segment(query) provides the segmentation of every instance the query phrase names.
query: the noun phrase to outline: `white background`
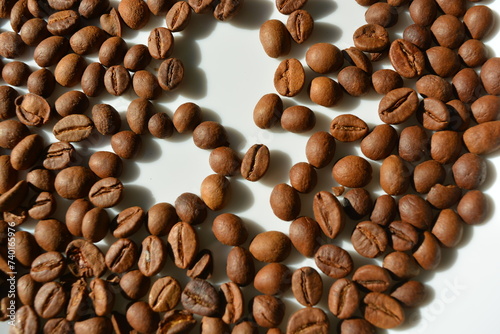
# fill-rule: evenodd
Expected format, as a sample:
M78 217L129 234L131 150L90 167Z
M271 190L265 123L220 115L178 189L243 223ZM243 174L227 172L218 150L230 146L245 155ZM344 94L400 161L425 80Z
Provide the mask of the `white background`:
M273 79L274 71L282 59L272 59L265 54L259 41L259 27L267 19L275 18L286 22L287 17L276 11L273 0L247 0L238 16L229 22L219 22L209 15L193 15L189 26L184 32L176 33L173 56L183 60L187 77L177 91L163 94L155 103L156 111L165 111L171 116L179 105L188 101L197 103L203 109L203 119L221 122L228 130L231 146L242 156L251 145L262 142L271 150L271 167L266 176L258 182L252 183L239 177L231 178L232 197L228 206L220 212L210 214L205 223L197 227L204 248L209 247L215 255L215 271L212 281L215 285L225 282L224 263L229 248L218 244L211 234L211 221L219 213L232 212L243 218L251 235L267 230L288 231L289 222L283 222L274 216L269 205L269 194L276 184L288 181L288 170L294 164L305 160L304 146L309 136L316 131L328 131L330 120L340 114L351 113L363 118L371 127L381 123L377 114L379 96L373 92L361 99L345 95L338 107L326 108L312 104L308 99L306 90L294 98L283 98L285 106L300 104L307 105L316 113L317 123L314 129L304 134L287 133L277 127L271 130L261 130L254 125L252 116L253 108L262 95L274 92ZM500 213L494 210L499 182L496 170L500 163L497 152L491 156L488 165L488 181L480 188L486 193L492 209L487 222L478 226L466 226L463 240L457 248L443 250L443 260L437 271L419 275L430 291L426 303L422 308L407 310L407 324L386 333L498 333L496 322L498 310L496 301L500 295L497 286L500 274L498 238ZM128 206L139 205L146 210L157 202L174 203L177 196L184 192L199 193L199 186L203 179L212 172L208 164L209 152L197 148L189 135L174 134L171 138L161 140L143 135L143 147L139 157L133 161L125 161L124 172L121 178L126 187L124 201L110 211L110 217ZM315 19L315 29L310 39L302 45L293 44L289 57L299 58L305 66L305 53L308 47L317 42L333 43L342 49L352 46L352 35L355 29L364 23L364 8L352 0L311 0L305 7ZM312 197L316 191L328 190L337 185L331 177L331 164L318 173L318 185L310 195L302 195L302 215L312 215ZM91 104L110 103L122 114L123 130L127 127L125 113L128 103L136 97L132 89L117 99L105 93L91 100ZM84 164L92 152L99 150L111 150L108 138L95 136L78 145L80 159ZM147 36L152 28L165 25L164 17L153 18L141 32L126 30L124 35L129 47L137 43L147 44ZM357 266L370 262L355 254L348 238L355 224L351 222L334 242L350 251ZM485 40L492 55L500 55L500 38L496 36L498 17L495 13L496 24L492 32ZM399 10L400 22L390 29L391 39L399 37L410 21L406 10ZM286 262L292 270L305 265L315 266L311 259L304 259L294 250ZM334 161L347 154L360 153L358 144L339 145ZM373 194L373 199L382 193L378 185L378 162L372 162L374 173L373 180L368 188ZM169 260L161 275L174 275L185 285L183 273ZM289 292L283 296L287 304L287 316L301 306L293 303L293 295ZM327 310L327 291L334 280L324 276L325 293L319 306ZM63 219L68 202L61 200L56 218ZM23 60L29 62L33 70L38 69L35 63L29 61L33 49L28 49ZM500 8L500 3L493 1L481 1L497 12ZM390 67L388 60L373 64L375 69ZM55 140L48 131L43 134L47 143ZM109 236L101 244L104 248L115 240ZM248 286L245 291L248 298L257 293ZM306 67L307 82L316 75ZM148 68L153 72L157 70L159 63L154 61ZM32 229L35 222L28 222L21 228ZM339 321L329 315L333 329ZM6 331L6 323L1 323L0 330ZM88 62L98 59L93 54ZM286 317L281 328L285 329Z

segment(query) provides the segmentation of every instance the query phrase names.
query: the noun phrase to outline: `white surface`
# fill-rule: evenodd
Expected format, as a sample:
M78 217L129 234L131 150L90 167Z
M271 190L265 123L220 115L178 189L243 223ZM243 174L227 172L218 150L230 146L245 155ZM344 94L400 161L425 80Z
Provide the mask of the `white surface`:
M265 54L259 42L258 29L266 19L276 18L286 22L287 17L276 11L273 0L247 0L240 14L229 22L218 22L210 16L193 14L190 24L184 32L175 33L175 46L173 54L184 62L187 77L177 91L163 94L155 103L156 111L165 111L171 116L180 104L191 100L201 106L204 120L220 121L228 130L231 146L243 155L253 143L265 143L271 150L271 169L260 182L252 183L240 178L231 178L233 195L229 205L221 212L231 212L243 217L252 236L264 230L279 230L287 233L289 224L280 220L274 216L269 205L269 195L274 185L288 181L288 170L293 164L305 160L304 146L309 136L319 130L328 131L330 120L341 113L352 113L364 119L371 127L381 123L377 114L379 96L374 93L362 98L356 98L345 95L341 103L334 108L325 108L310 103L305 89L297 98L283 98L285 105L305 104L315 111L318 122L313 130L305 134L291 134L279 129L261 130L254 125L252 117L253 108L261 96L275 91L273 84L274 71L282 59L272 59ZM497 210L492 212L487 222L479 226L466 226L464 239L457 249L443 250L443 262L436 272L423 274L419 277L429 288L431 296L425 306L415 310L407 310L407 324L386 333L438 334L445 333L498 333L496 322L497 310L496 301L500 295L497 285L500 274L498 239L500 214ZM122 180L126 186L125 199L112 213L132 205L139 205L146 209L158 202L174 202L177 196L184 192L198 193L201 181L212 172L208 164L209 151L201 150L194 145L190 136L175 134L170 139L160 140L144 135L142 153L138 159L125 162ZM352 46L352 32L364 22L364 9L354 1L312 0L305 7L315 19L315 29L310 39L302 45L293 44L291 53L287 57L299 58L307 68L304 58L307 47L318 42L331 42L341 49ZM224 261L229 248L216 243L211 232L211 221L217 214L211 213L205 223L198 227L203 247L212 248L216 261L213 282L217 284L227 281L224 272ZM311 194L302 197L302 215L312 215L311 202L313 194L320 190L329 190L336 185L330 175L332 164L320 171L318 185ZM488 163L488 182L480 188L487 194L492 208L498 195L497 188L499 184L496 169L500 164L498 153ZM123 115L123 128L127 127L124 116L128 103L137 96L130 89L126 95L115 99L104 93L90 103L110 103ZM136 43L147 44L147 36L153 27L165 24L163 17L153 19L140 33L127 30L125 37L130 47ZM94 150L110 150L109 139L93 136L83 147L81 154L84 162ZM351 251L356 264L368 262L355 255L348 239L354 224L348 224L340 240L333 241ZM305 260L295 250L287 262L292 270L305 265L315 266L311 259ZM496 35L498 24L486 40L492 54L500 55L500 38ZM400 36L409 19L407 13L400 11L400 24L390 29L391 39ZM359 145L339 145L334 160L359 151ZM376 194L382 194L378 186L378 163L373 162L374 176L369 188ZM177 276L186 283L170 259L162 273ZM324 276L325 291L320 306L327 310L327 291L333 280ZM293 297L290 292L284 296L287 301L287 316L300 306L292 304ZM482 1L496 11L500 11L500 2ZM69 204L60 202L61 209L55 217L63 219L63 209ZM390 66L387 60L373 65L376 69ZM338 320L329 314L333 333ZM314 77L313 72L306 68L308 82ZM249 296L257 293L251 288L245 288ZM0 332L6 332L6 323L1 323ZM155 61L149 69L153 71L159 67ZM47 142L54 140L51 134L46 134ZM109 236L102 244L114 241ZM286 317L281 327L286 329ZM30 228L33 222L22 227Z

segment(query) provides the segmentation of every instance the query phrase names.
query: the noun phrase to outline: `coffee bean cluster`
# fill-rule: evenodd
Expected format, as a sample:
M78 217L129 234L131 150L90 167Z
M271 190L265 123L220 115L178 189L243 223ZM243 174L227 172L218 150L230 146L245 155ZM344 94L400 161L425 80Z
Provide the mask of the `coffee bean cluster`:
M307 162L300 162L290 167L289 182L276 185L270 194L270 205L277 218L291 222L287 241L303 255L314 259L317 269L335 280L328 293L328 309L341 320L339 333L374 333L376 328L390 329L405 323L405 309L419 306L425 299L425 287L417 278L421 272L438 268L441 260L441 249L459 245L466 225L484 223L488 207L487 199L480 189L487 175L485 155L500 149L499 92L500 58L490 58L482 39L492 32L494 14L489 7L463 0L356 1L367 8L365 14L366 24L355 30L352 37L353 46L342 50L330 43L315 43L305 51L305 63L313 73L313 79L306 79L305 68L299 59L285 57L314 33L314 22L307 10L307 1L283 1L279 11L288 16L285 23L277 19L266 21L260 27L260 42L267 56L281 60L274 75L275 93L264 95L254 107L254 122L259 128L268 129L278 124L286 131L300 133L310 131L315 125L315 112L304 106L296 105L283 109L284 99L296 96L305 90L312 103L333 109L344 100L375 93L382 95L377 112L382 124L371 128L359 117L366 111L341 114L333 118L327 131L319 131L310 136L305 149ZM309 332L326 333L333 331L323 310L315 307L322 294L321 278L315 269L308 267L297 270L292 276L300 275L301 284L292 278L292 290L298 302L307 307L291 315L287 327L287 333ZM336 184L331 191L318 191L312 198L313 218L301 215L305 194L314 190L318 179L317 170L331 165L331 175ZM352 256L332 240L340 236L347 225L351 243L358 255L368 259L381 259L377 263L355 267ZM390 31L403 11L409 11L412 24L405 28L401 38L391 39ZM338 156L337 145L351 142L359 143L362 155ZM375 163L380 165L378 184L385 193L373 199L372 193ZM288 247L284 242L273 241L274 246L267 246L268 253L277 256ZM281 259L260 258L250 249L256 260L278 263ZM258 273L253 283L261 293L277 293L259 290Z

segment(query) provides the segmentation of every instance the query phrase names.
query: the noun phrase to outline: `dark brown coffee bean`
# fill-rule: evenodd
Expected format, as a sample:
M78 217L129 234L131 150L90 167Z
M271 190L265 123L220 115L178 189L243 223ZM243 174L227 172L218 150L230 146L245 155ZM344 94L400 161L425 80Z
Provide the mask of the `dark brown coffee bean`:
M344 209L347 215L352 219L360 219L370 213L373 206L373 203L371 199L370 194L366 189L362 188L355 188L350 190L344 194Z
M417 276L420 272L420 267L415 260L414 257L404 252L395 251L395 252L390 253L384 258L382 267L390 271L394 279L399 280L409 279Z
M462 0L456 0L448 1L440 0L436 0L436 2L441 10L446 14L452 15L457 17L461 17L465 14L466 10L466 1Z
M390 42L387 30L383 27L377 24L367 24L360 27L355 31L353 35L353 39L355 47L362 51L367 52L380 52L388 48L390 44Z
M175 204L176 212L179 217L180 221L182 221L194 225L202 223L205 219L207 215L207 207L201 198L196 195L192 193L183 193L176 199Z
M173 32L178 32L184 30L188 25L190 21L192 9L186 1L179 1L174 3L168 11L166 15L166 25L169 30ZM221 16L220 14L215 17Z
M384 160L380 168L380 184L382 188L387 194L392 195L400 195L404 194L407 190L410 184L410 173L408 168L400 157L396 155L391 155Z
M182 269L188 268L194 261L199 249L199 241L197 233L191 225L182 221L175 224L170 231L167 239L172 249L175 265Z
M109 6L109 1L105 0L104 1L94 0L82 0L79 5L78 10L79 14L85 18L89 19L96 18L97 18L106 11L108 10Z
M252 307L251 312L256 323L260 326L266 328L270 328L279 326L283 319L285 312L285 304L278 298L274 296L268 295L258 295L253 298L252 303Z
M377 265L363 265L356 270L353 275L353 281L360 285L363 288L369 291L376 292L383 292L387 290L392 282L388 271L385 269Z
M36 295L34 303L34 307L36 311L42 318L47 319L54 317L62 311L67 301L67 297L63 289L62 285L58 282L48 282L43 285L39 290Z
M119 156L111 152L103 151L98 151L90 156L89 163L89 167L98 177L102 178L115 177L119 177L121 174L123 166L123 163Z
M95 312L97 316L102 316L109 315L113 308L115 301L115 296L109 283L102 279L98 278L94 278L90 283L90 287L91 291L89 294L89 296L92 301L93 307Z
M390 235L393 249L397 251L408 251L413 249L417 244L419 239L419 235L415 227L408 223L401 221L394 221L388 225L388 232Z
M291 47L291 37L286 27L280 20L273 19L265 22L261 25L259 35L260 42L265 52L269 57L276 58L287 55L290 51Z
M82 220L82 236L87 239L95 243L102 240L106 235L108 231L110 219L108 213L104 209L100 207L96 207L86 212Z
M440 211L438 216L432 229L432 234L439 240L440 244L446 247L454 247L459 244L462 238L464 225L462 220L458 214L451 209L447 209Z
M412 2L409 7L409 12L412 19L415 23L421 25L426 26L430 26L434 21L437 16L438 6L435 0L418 0Z
M123 273L127 271L133 267L137 261L138 257L138 249L136 244L132 240L123 238L119 239L111 245L109 249L106 253L105 260L106 265L112 272L117 273Z
M286 332L292 334L298 334L301 332L308 333L306 332L321 334L325 334L329 333L330 328L330 324L327 316L323 310L319 308L314 308L309 307L300 309L292 314L289 319L287 325Z
M500 112L500 97L492 95L485 95L480 97L475 101L471 105L471 109L473 116L477 123L481 123L498 120L497 119Z
M398 20L398 13L395 7L390 5L389 3L382 3L378 2L380 3L375 3L369 7L365 13L365 21L369 24L374 24L379 25L386 28L392 26L396 24Z
M32 93L46 98L50 96L54 90L55 86L55 80L54 76L50 70L44 68L34 72L28 77L27 82L28 92Z
M305 83L305 74L304 69L300 61L294 58L289 58L291 59L286 59L281 62L275 72L274 77L274 85L278 93L283 96L291 97L295 96L300 93Z
M244 303L243 299L244 297L238 285L232 282L224 283L220 287L225 303L225 309L223 314L222 319L226 324L230 324L235 323L241 319L243 315L243 307Z
M317 271L313 268L309 267L303 267L298 269L293 273L291 281L292 281L291 285L294 296L299 303L305 306L313 306L317 304L320 300L323 292L323 282L321 277Z
M387 124L380 124L382 125L375 126L371 132L361 141L360 145L362 153L368 158L374 160L379 160L387 158L393 150L397 143L398 135L395 129L391 126Z
M177 332L189 332L195 326L197 322L192 313L185 310L171 310L166 312L158 325L157 333L162 333ZM216 317L212 319L217 319Z
M47 20L47 30L53 35L61 36L66 35L72 35L80 27L81 23L80 16L76 11L67 9L69 10L61 10L54 13L49 16Z
M393 221L396 215L397 207L396 203L393 197L386 194L387 195L382 195L377 198L370 216L370 221L371 221L382 226L386 226Z
M415 281L407 281L398 287L392 292L390 296L394 298L407 307L416 307L423 303L426 298L426 293L425 286L421 282Z
M33 166L38 159L41 154L44 145L42 137L37 134L33 134L27 136L20 141L11 151L10 162L11 166L16 170L24 170L28 169Z
M483 65L488 59L488 51L485 46L483 42L473 39L471 39L466 41L460 46L458 50L458 54L461 60L466 66L471 67L477 67Z
M120 158L127 159L131 159L135 157L138 153L142 145L142 141L140 136L133 132L128 130L124 130L116 133L111 138L111 146L113 150Z
M149 52L153 58L158 59L165 59L169 57L173 51L174 45L174 39L172 33L166 28L162 27L158 27L153 29L150 33L148 40L148 48Z
M186 310L195 314L206 316L214 316L220 314L220 310L221 304L219 295L216 290L208 281L200 279L194 279L187 283L181 295L181 303Z
M313 31L314 27L314 21L310 13L305 10L300 9L296 10L290 14L287 20L286 26L292 38L296 43L301 44L305 42L309 38Z
M336 71L343 65L344 60L341 51L335 45L327 43L316 43L309 48L306 53L306 62L309 67L315 72L322 74L324 74Z
M99 62L103 65L107 67L120 64L124 59L124 57L127 51L127 45L124 40L120 37L110 37L102 43L99 49Z
M251 242L249 248L250 253L259 261L268 263L273 262L281 262L288 257L291 251L291 241L287 235L278 231L266 231L268 232L263 232L256 235Z
M114 177L107 177L96 182L92 187L89 192L88 198L96 207L106 208L114 206L120 202L123 195L123 191L124 187L120 180Z
M111 8L109 14L102 14L100 17L100 25L105 32L112 36L122 37L122 28L123 22L119 13L115 8Z
M148 48L142 44L138 44L133 46L128 50L124 56L123 63L124 66L127 70L134 71L144 70L151 60L151 56L149 53Z
M463 23L456 17L452 15L446 14L444 15L438 16L431 26L431 31L435 40L436 40L437 44L452 49L457 49L461 45L465 38L465 27Z
M437 240L432 233L428 231L424 231L423 236L423 240L419 247L414 251L413 256L417 262L423 269L427 270L431 270L436 269L439 264L441 260L441 250L439 244Z
M340 324L340 330L339 334L375 334L376 332L375 327L368 322L364 319L358 318L354 318L348 319L343 320Z
M29 216L34 219L40 220L49 218L55 211L57 206L56 200L52 193L48 192L42 192L34 196L30 202L31 207L28 211Z
M121 65L116 65L108 68L104 76L104 85L108 93L115 96L119 96L125 93L129 87L131 83L131 78L129 73L125 67Z
M20 122L26 125L31 126L39 127L47 123L50 119L51 108L47 101L42 97L36 94L28 93L28 94L20 96L15 100L16 110L16 114Z
M145 276L138 270L134 270L128 272L123 275L119 282L119 284L125 298L133 300L139 299L146 295L150 287L151 281L149 277Z
M193 134L193 140L196 146L202 149L214 149L221 146L229 146L226 130L220 123L212 121L206 121L201 123L194 129Z
M474 6L468 9L463 18L464 25L467 29L467 31L473 39L481 40L490 32L493 24L493 14L492 10L488 7L483 5L477 5L479 6Z
M69 46L69 42L67 38L60 36L52 36L46 38L39 43L36 47L34 51L33 58L37 64L41 67L46 67L54 65L58 63L67 53Z
M144 27L148 23L150 15L149 9L145 1L139 0L126 0L119 3L118 12L120 16L128 27L134 30L138 30Z
M497 95L500 93L500 89L498 87L498 78L496 77L498 73L497 67L500 62L500 58L494 57L486 61L481 68L480 76L482 84L483 84L484 88L488 94L493 95Z
M459 71L460 67L460 62L457 54L452 50L448 48L441 46L435 46L427 50L426 53L428 61L427 63L430 71L444 78L450 77L454 75Z
M155 275L159 273L163 268L166 262L167 258L167 253L166 246L163 241L163 240L156 236L150 235L143 240L142 245L142 250L140 256L138 260L138 268L145 276L150 277Z
M444 102L447 102L453 99L453 89L449 82L441 77L432 74L428 74L420 78L416 83L416 88L419 94L425 98L435 98Z
M426 132L421 126L416 125L404 128L401 132L400 137L398 151L399 156L406 161L411 162L419 161L427 156L429 152L429 140L428 136Z
M351 272L353 268L353 264L352 259L348 252L341 248L335 245L331 244L325 244L320 247L316 252L314 258L315 258L315 262L319 269L328 276L334 278L341 278L347 276Z
M146 214L143 209L137 206L136 206L125 209L118 214L113 221L112 226L112 232L114 237L119 238L124 238L132 235L140 229L145 220Z
M383 97L379 104L379 108L378 111L380 119L385 123L390 124L399 124L409 119L414 114L418 107L418 97L414 89L402 87L391 91Z
M349 155L342 158L336 162L332 170L332 175L335 180L340 184L346 187L355 188L361 188L367 185L371 181L372 175L372 168L369 162L363 158L352 155Z
M391 43L389 52L389 56L391 63L396 71L402 76L406 78L414 78L420 76L423 72L425 68L425 56L414 44L403 39L397 39Z
M259 270L255 275L253 284L256 290L264 294L270 295L274 295L283 293L289 289L291 284L291 279L292 273L288 267L280 263L273 262L266 265Z
M79 321L74 323L74 330L75 334L85 334L90 333L105 334L111 332L112 328L111 321L106 317L93 317L86 320Z
M68 244L66 251L66 256L68 263L68 267L73 274L78 277L100 277L105 272L106 268L103 254L100 249L90 242L83 239L76 239Z
M303 216L296 219L290 224L289 231L289 236L292 243L295 248L303 255L307 257L312 257L319 246L319 240L321 232L317 222L312 219L308 217Z
M245 286L249 284L253 281L255 274L255 267L252 255L247 249L239 246L237 246L232 248L227 257L226 266L226 273L228 278L233 282L240 286Z
M259 128L266 129L273 127L276 123L280 121L283 110L283 103L279 95L272 93L262 96L256 105L253 112L253 116L254 122Z
M321 131L313 134L309 139L306 145L306 156L309 163L316 168L322 168L329 164L333 158L335 151L336 146L334 138L326 132L321 132Z
M383 228L378 224L367 221L356 224L355 228L351 237L351 241L356 251L361 255L365 257L372 258L376 257L382 254L385 250L387 246L388 242L387 234Z
M485 221L486 217L488 213L489 204L487 198L481 191L477 190L471 190L466 192L458 204L457 209L458 213L465 223L472 225L479 224Z
M218 174L211 174L204 179L201 184L200 189L200 194L201 198L209 209L216 211L223 209L228 203L231 191L230 184L229 180L225 176Z
M67 308L66 313L66 319L69 321L75 321L79 320L81 316L89 305L87 303L88 294L87 285L86 281L83 279L79 279L72 283L69 293L69 299Z
M88 65L83 73L81 77L81 86L84 93L88 96L94 97L98 95L103 91L104 87L104 76L106 71L100 63L96 62Z
M143 301L137 301L127 308L126 317L128 323L138 332L147 333L151 333L155 331L158 327L159 321L159 314L153 311L149 305L149 304ZM143 2L145 7L147 8L145 2Z
M471 153L465 153L454 163L452 167L453 177L457 185L461 188L470 190L478 188L483 183L486 178L487 169L485 160L478 155Z
M35 259L40 255L40 249L34 237L30 232L22 231L18 231L13 234L13 240L11 240L10 245L13 246L15 252L15 256L18 262L22 265L26 267L30 267ZM12 236L12 233L9 234Z
M26 274L18 278L16 286L17 291L17 296L23 305L28 305L33 306L35 296L37 292L41 285L37 281L33 279L32 274Z
M212 227L212 231L217 240L223 244L231 246L237 246L243 244L246 240L248 236L248 232L242 219L234 214L229 213L225 213L218 216L213 220Z
M14 86L22 86L26 84L29 76L32 72L28 65L22 62L18 61L13 61L3 66L2 73L2 79L8 84Z
M335 117L330 124L330 132L333 137L338 140L344 142L350 142L358 140L364 138L368 133L369 129L366 123L355 115L345 114Z
M26 45L35 47L43 40L51 35L47 28L47 22L40 18L32 18L25 23L21 28L19 33L21 38Z
M15 32L19 32L23 24L28 20L33 17L29 10L27 5L27 1L20 1L22 2L17 2L13 5L11 10L10 13L10 23L11 27Z
M331 107L339 103L340 100L342 99L343 93L341 86L334 80L324 76L313 78L309 87L309 96L312 102L327 107Z
M325 191L320 191L314 196L313 207L315 219L323 232L328 238L334 239L343 229L345 222L345 217L340 203L334 195Z
M403 39L413 44L422 50L426 50L431 46L432 42L432 34L430 28L422 25L416 24L412 24L405 28L403 32Z
M56 80L61 86L66 87L71 87L75 85L81 81L83 73L87 65L85 59L81 56L77 54L71 53L61 58L54 71L54 75Z
M185 133L192 132L201 122L201 108L194 103L188 102L179 106L174 113L172 121L176 130L180 133Z
M416 191L420 193L428 193L435 184L444 182L445 177L446 173L443 166L438 162L434 160L429 160L421 163L414 168L413 177L413 184Z
M147 228L149 232L154 235L163 236L168 235L173 225L177 224L178 217L174 207L168 203L157 203L150 208L147 215Z
M365 306L364 314L364 318L376 327L387 329L396 327L402 324L405 319L405 314L401 305L393 298L387 295L377 292L370 292L365 297L363 301Z
M149 304L153 311L158 312L167 312L171 310L176 307L180 300L182 290L180 285L178 281L174 278L169 276L165 276L157 280L153 285L149 294Z
M28 185L26 181L22 180L14 185L11 189L4 193L0 197L0 211L5 212L11 211L16 209L26 197L28 190Z

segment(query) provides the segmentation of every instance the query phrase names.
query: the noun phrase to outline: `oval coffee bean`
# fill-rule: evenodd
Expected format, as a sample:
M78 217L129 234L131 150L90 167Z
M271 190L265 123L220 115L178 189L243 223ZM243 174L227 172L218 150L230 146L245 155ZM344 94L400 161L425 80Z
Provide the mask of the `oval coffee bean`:
M337 318L342 319L346 319L352 317L358 308L360 300L360 293L355 283L349 279L345 278L340 278L334 282L331 286L329 290L328 297L328 308Z
M388 242L387 234L383 228L379 225L375 223L369 221L365 221L357 224L351 236L351 241L356 251L362 256L370 258L374 258L382 254L386 249Z
M379 104L378 112L380 118L384 123L391 124L399 124L409 119L416 111L418 107L418 97L416 92L410 88L403 87L391 91L382 98Z
M356 270L353 275L353 280L363 288L369 291L378 292L383 292L387 290L392 282L388 271L385 269L377 265L363 265Z
M353 262L351 257L348 252L341 248L335 245L331 244L325 244L318 249L314 257L315 258L315 262L319 269L328 276L334 278L341 278L346 276L352 271L353 267Z
M119 239L112 244L106 253L105 258L105 262L107 266L112 272L117 273L122 273L126 272L134 266L138 258L138 249L136 244L132 240L123 238Z
M174 225L170 231L167 239L172 249L175 265L182 269L188 268L193 262L198 251L199 243L197 233L190 224L181 221Z
M167 258L167 252L166 247L162 239L156 236L150 235L143 240L141 253L137 264L139 269L144 276L149 277L153 276L159 273L163 268L166 262Z
M396 39L391 44L389 52L389 58L395 70L404 78L414 78L420 76L425 69L425 57L421 50L412 43L402 39Z
M303 267L296 270L293 274L291 280L292 281L291 285L294 296L299 303L305 306L313 306L317 304L320 300L323 292L323 282L321 277L315 269L311 267Z
M238 322L242 318L243 314L244 297L241 290L238 285L232 282L223 283L220 287L225 303L225 309L222 318L223 321L228 324L232 324Z
M303 216L296 219L290 224L289 229L289 237L294 247L303 255L307 257L313 257L316 250L319 246L319 240L321 237L321 231L316 221L306 216Z
M67 299L67 297L62 285L58 282L48 282L43 285L38 291L35 298L34 305L35 310L38 314L40 316L45 319L49 319L54 317L58 314L64 309Z
M492 121L479 124L471 127L464 132L463 137L463 141L470 153L478 154L478 155L491 153L499 149L500 149L500 121Z
M323 310L319 308L314 308L309 307L300 309L292 314L289 319L287 324L286 333L293 334L308 333L325 334L329 333L330 328L330 324L327 316Z
M38 159L42 151L44 145L42 137L37 134L33 134L25 137L13 148L11 152L10 163L12 167L16 170L24 170L28 169L33 166Z
M112 233L115 238L123 238L128 237L132 235L138 231L146 220L146 214L142 208L137 206L133 206L135 207L130 207L123 210L117 215L113 221L112 228Z
M412 250L417 244L419 239L419 234L416 228L412 225L408 223L400 221L394 221L388 225L388 232L391 236L392 246L394 250L403 252Z
M163 61L160 66L158 70L158 82L161 88L166 91L171 91L175 89L180 85L184 78L184 66L181 60L177 58L170 58Z
M47 282L52 281L58 278L62 275L66 268L66 263L64 258L59 252L55 251L51 251L42 254L33 260L31 264L30 276L34 281L43 283Z
M383 268L389 270L394 279L399 280L403 280L412 278L416 276L420 273L420 267L416 261L415 261L414 257L407 253L398 251L387 254L384 259L382 264Z
M256 290L264 294L270 295L274 295L283 293L289 289L291 284L291 280L292 274L291 270L286 266L280 263L275 262L267 264L258 271L255 276L253 284Z
M278 93L283 96L291 97L295 96L300 93L305 83L305 74L304 69L300 61L294 58L286 59L281 62L275 72L274 77L274 85Z
M88 197L92 204L98 207L104 208L108 208L114 206L120 202L122 198L123 194L124 187L120 180L114 177L107 177L96 182L92 187L89 192Z
M349 155L344 157L337 161L332 169L332 176L340 185L351 188L361 188L367 185L371 182L372 176L372 168L370 163L366 160L360 157L352 155Z
M336 143L334 138L328 133L323 131L320 131L315 133L308 139L305 150L307 159L310 164L316 168L322 168L329 164L332 160L335 153Z
M324 234L329 238L333 239L342 231L345 224L345 217L342 206L337 198L331 193L324 191L320 191L314 196L313 205L314 217Z
M173 32L183 31L188 26L191 16L191 8L186 1L179 1L174 3L168 11L166 15L166 25L169 30Z
M384 294L376 292L371 292L366 295L363 301L365 305L364 318L376 327L387 329L396 327L402 324L405 319L404 311L400 304L393 298Z
M348 114L344 114L334 118L330 125L330 132L333 137L338 140L342 142L352 142L364 138L368 134L369 130L368 125L362 120L354 115Z
M90 118L85 115L81 114L73 114L63 118L55 124L53 129L53 133L56 138L61 141L74 142L82 141L90 136L94 128L94 124Z
M220 210L226 206L230 196L230 182L226 177L219 174L211 174L204 179L201 184L200 195L202 199L205 203L207 207L214 211Z
M272 19L267 21L262 24L260 28L259 35L260 42L265 52L269 57L276 58L287 55L290 51L291 47L291 37L285 25L281 21L276 19Z
M218 293L216 290L208 281L200 279L194 279L187 283L181 295L181 300L182 306L188 311L203 316L214 316L220 314L220 298Z
M291 251L291 241L287 235L278 231L268 231L257 234L251 242L249 246L249 251L258 261L270 263L271 262L281 262L287 258Z
M355 47L364 52L379 52L384 51L388 47L390 43L389 36L387 30L383 27L377 24L366 24L356 29L353 35L353 39Z
M301 203L300 198L298 192L294 188L287 184L283 183L275 186L272 191L270 197L270 204L273 212L278 218L286 221L290 221L294 219L299 215L301 208Z
M100 277L105 272L106 268L104 256L99 248L89 241L82 239L76 239L69 243L66 249L66 256L68 263L68 267L73 274L78 277Z
M245 286L249 284L254 280L255 272L255 267L252 255L247 249L239 246L237 246L232 248L227 257L226 266L226 274L229 279L233 282L240 286Z
M165 276L157 280L153 285L149 294L149 304L154 312L166 312L174 309L179 302L181 297L181 287L178 281L174 278L169 276Z

